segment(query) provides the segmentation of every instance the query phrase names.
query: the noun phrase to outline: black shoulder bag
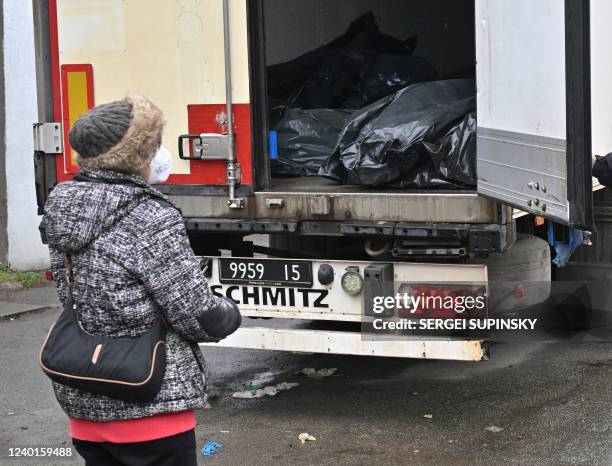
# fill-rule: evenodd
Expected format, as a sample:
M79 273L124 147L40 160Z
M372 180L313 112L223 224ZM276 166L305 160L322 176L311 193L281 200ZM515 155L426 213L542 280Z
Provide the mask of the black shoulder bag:
M166 359L166 326L161 316L147 332L137 338L116 338L86 333L77 318L77 308L73 298L73 275L71 255L66 256L67 302L58 320L52 325L40 351L39 362L42 369L52 380L58 383L93 393L131 402L151 402L160 390L165 371Z

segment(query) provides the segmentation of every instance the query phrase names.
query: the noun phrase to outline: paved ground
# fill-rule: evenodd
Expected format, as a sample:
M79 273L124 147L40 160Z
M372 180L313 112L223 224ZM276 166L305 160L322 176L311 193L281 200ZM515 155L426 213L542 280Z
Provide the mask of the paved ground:
M492 360L481 363L460 363L345 357L238 350L206 349L205 353L222 394L211 402L213 408L199 413L198 445L214 439L225 444L212 458L201 458L202 464L448 464L565 464L612 465L612 342L605 340L558 337L542 342L502 344L492 347ZM38 369L35 358L40 344L49 326L57 316L57 310L50 309L0 321L0 450L4 453L10 445L67 445L65 420L52 395L48 382ZM227 385L236 382L299 381L298 387L269 398L246 400L233 399ZM303 367L338 367L337 375L318 381L293 374ZM301 445L297 438L302 431L316 436L317 441ZM52 298L52 288L27 292L35 296ZM5 459L0 464L19 464Z
M10 283L0 285L0 318L6 317L11 315L43 308L57 304L57 298L55 293L53 284L43 281L42 285L27 289L20 288L18 283Z

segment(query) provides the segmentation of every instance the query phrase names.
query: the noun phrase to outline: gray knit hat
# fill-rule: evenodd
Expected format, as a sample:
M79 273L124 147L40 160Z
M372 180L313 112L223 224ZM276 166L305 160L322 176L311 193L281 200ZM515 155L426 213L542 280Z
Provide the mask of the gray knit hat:
M78 153L77 162L80 167L87 167L112 170L129 173L138 173L151 161L160 143L163 126L162 113L155 105L141 95L133 94L122 100L97 106L80 116L75 122L69 132L69 140L71 147Z

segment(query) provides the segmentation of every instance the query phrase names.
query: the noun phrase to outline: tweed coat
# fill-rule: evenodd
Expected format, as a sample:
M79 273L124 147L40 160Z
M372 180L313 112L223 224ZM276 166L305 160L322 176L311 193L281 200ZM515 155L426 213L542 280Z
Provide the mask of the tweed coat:
M206 401L206 372L205 363L197 342L218 341L219 333L214 337L207 333L206 321L219 304L219 299L212 294L189 243L181 214L160 192L148 185L142 176L89 168L81 170L83 174L100 182L68 181L55 186L48 199L40 229L43 242L49 245L52 271L62 303L66 303L65 254L71 254L74 274L74 300L78 310L78 319L86 332L115 337L134 337L143 333L163 314L170 327L167 336L167 363L161 390L151 403L131 403L96 395L53 382L56 398L67 415L73 418L101 421L130 419L203 407ZM238 324L234 318L222 336L233 331L239 324L239 313Z

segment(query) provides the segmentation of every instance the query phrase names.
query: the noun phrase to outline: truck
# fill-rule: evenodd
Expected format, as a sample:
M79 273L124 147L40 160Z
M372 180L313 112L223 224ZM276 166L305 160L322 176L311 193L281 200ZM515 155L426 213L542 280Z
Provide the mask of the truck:
M487 337L447 335L380 339L363 334L359 325L372 320L371 298L409 289L436 294L447 286L467 290L485 284L489 316L539 303L550 297L551 255L540 224L544 220L588 232L593 229L593 185L590 156L612 147L612 134L607 116L612 97L606 78L612 74L612 60L606 46L606 29L612 18L612 5L604 0L382 0L174 0L34 0L39 120L34 125L36 187L40 210L54 184L71 179L79 170L67 137L71 126L80 115L97 104L120 99L130 91L144 94L163 110L165 119L164 145L174 151L173 173L165 184L157 186L181 209L190 241L201 262L213 293L234 299L248 324L217 345L240 348L394 357L480 361L490 357ZM477 186L458 189L400 189L343 184L316 175L280 179L271 175L273 145L269 89L270 67L318 49L343 33L354 18L369 12L385 34L401 38L418 37L417 50L433 64L442 76L467 68L476 81L476 148Z

